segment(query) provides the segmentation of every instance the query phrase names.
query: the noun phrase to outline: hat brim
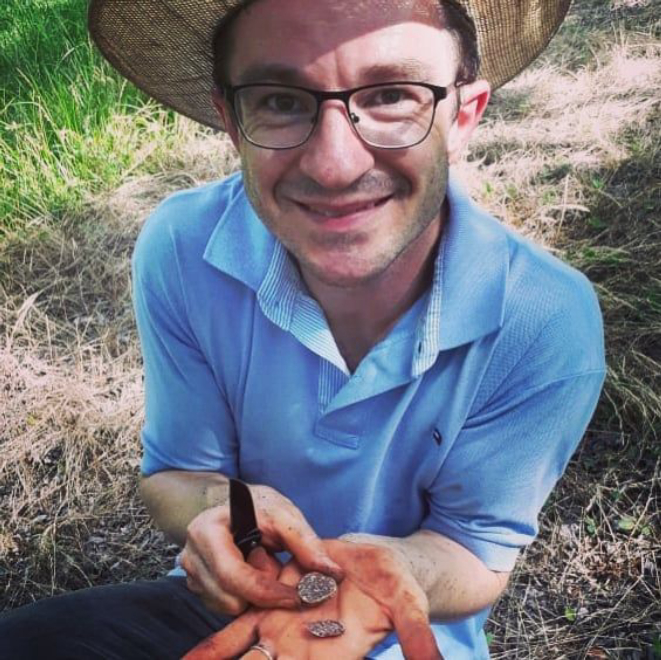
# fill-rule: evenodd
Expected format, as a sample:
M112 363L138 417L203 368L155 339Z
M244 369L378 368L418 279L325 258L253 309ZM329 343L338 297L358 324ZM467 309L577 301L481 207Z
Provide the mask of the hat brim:
M218 129L224 128L210 96L213 85L213 40L219 25L245 4L244 0L91 0L88 17L90 33L102 53L113 67L142 90L168 107L202 124ZM506 83L529 65L546 47L562 22L572 0L458 0L475 22L481 59L480 77L488 80L494 89Z

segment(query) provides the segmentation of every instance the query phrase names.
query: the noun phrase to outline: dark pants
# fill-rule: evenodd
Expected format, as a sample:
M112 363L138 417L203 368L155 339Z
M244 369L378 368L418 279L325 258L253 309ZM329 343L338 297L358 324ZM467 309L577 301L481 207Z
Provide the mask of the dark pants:
M205 637L226 625L229 619L212 613L186 587L184 578L167 577L157 580L91 588L39 601L35 603L0 615L0 660L89 660L178 659Z

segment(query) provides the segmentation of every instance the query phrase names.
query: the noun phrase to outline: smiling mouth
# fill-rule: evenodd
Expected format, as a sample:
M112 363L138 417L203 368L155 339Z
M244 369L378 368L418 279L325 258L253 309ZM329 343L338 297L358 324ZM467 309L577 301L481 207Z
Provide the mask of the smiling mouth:
M333 218L346 217L374 209L384 205L393 197L391 195L371 202L334 207L326 205L321 205L307 204L300 202L295 202L305 210L318 216L329 218Z

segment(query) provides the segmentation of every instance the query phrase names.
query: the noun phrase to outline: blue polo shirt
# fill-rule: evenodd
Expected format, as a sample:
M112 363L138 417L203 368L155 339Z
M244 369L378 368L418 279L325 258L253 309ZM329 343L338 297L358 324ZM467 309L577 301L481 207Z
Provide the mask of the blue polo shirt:
M479 210L451 175L448 193L449 215L438 250L432 287L350 374L319 305L309 294L286 250L260 222L246 197L240 173L223 181L173 195L158 207L143 229L134 254L134 299L145 367L146 417L142 434L145 476L166 469L214 471L278 489L296 503L321 538L357 532L406 537L422 527L452 538L496 571L511 571L520 549L536 537L538 512L580 441L596 405L605 374L602 322L596 298L588 279ZM449 659L489 658L482 628L487 611L451 624L433 624L440 649ZM393 634L371 656L381 658L402 658Z

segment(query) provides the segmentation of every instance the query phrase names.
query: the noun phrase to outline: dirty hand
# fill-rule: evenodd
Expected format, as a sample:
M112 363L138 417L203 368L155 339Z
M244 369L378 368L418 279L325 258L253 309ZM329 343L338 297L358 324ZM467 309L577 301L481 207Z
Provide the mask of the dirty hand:
M392 629L396 631L405 657L409 660L442 660L429 625L427 598L408 570L396 560L390 551L380 547L354 544L341 541L323 541L330 555L344 569L345 578L339 586L336 595L316 606L301 606L298 611L280 609L268 610L252 608L221 631L209 637L187 654L184 660L222 660L239 657L249 660L282 659L336 660L340 658L348 660L363 659ZM345 631L337 637L317 638L307 629L310 623L323 620L340 621ZM279 580L293 589L305 571L293 561L283 568Z
M181 566L187 572L187 587L200 597L211 610L237 616L250 604L263 608L294 608L300 604L295 588L276 580L281 566L269 553L285 550L290 552L304 569L326 573L341 580L344 572L329 556L322 543L299 510L289 499L268 486L250 486L264 548L254 549L246 562L234 542L230 526L230 511L228 505L213 507L202 512L188 525L186 542L181 557Z

